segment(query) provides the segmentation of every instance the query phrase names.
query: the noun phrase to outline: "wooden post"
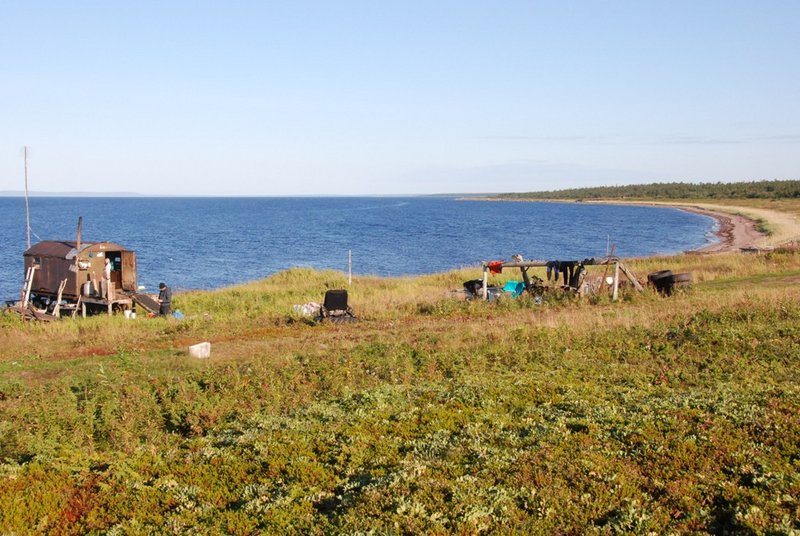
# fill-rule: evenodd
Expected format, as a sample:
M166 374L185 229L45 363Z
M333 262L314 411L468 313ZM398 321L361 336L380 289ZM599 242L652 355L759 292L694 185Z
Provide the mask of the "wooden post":
M615 262L614 276L612 296L612 301L616 301L618 298L619 276L619 261Z
M352 250L348 250L348 286L352 286Z
M520 267L520 270L522 275L524 286L526 292L531 292L531 288L530 279L527 272L528 268L526 267Z
M483 278L482 287L484 299L487 300L489 299L488 294L488 265L484 264L483 269Z

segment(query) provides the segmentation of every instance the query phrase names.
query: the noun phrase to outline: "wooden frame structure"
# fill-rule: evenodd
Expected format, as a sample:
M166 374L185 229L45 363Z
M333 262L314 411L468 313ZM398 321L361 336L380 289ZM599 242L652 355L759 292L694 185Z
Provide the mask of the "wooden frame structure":
M606 270L613 265L612 300L615 301L618 299L618 293L620 277L620 272L630 281L638 292L643 292L643 287L631 270L617 257L608 257L600 261L596 261L593 259L587 259L583 261L567 261L582 266L606 266ZM504 262L500 265L501 269L510 268L519 268L522 274L524 284L527 291L531 288L530 279L527 272L528 268L537 267L546 267L549 261L536 260L522 261L518 261ZM485 261L482 263L483 275L483 283L482 287L483 299L489 300L488 285L488 279L490 271L490 265L495 266L494 262ZM601 284L605 284L605 277L604 280Z

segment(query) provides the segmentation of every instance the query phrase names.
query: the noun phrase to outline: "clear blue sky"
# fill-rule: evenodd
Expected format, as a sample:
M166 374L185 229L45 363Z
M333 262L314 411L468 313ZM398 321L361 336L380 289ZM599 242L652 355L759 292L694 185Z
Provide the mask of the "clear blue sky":
M800 178L800 1L576 1L274 2L142 1L138 2L6 0L0 3L0 190L21 190L23 181L22 145L31 147L29 179L33 190L193 195L295 195L526 191L592 185L681 180L702 181Z

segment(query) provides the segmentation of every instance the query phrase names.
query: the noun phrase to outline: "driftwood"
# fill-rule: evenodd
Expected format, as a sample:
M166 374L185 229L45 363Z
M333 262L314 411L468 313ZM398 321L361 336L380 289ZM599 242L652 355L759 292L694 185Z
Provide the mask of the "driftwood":
M50 321L57 320L57 317L35 309L30 303L28 307L30 311L33 315L36 320L41 321Z
M37 310L29 303L24 309L21 305L17 305L6 308L6 311L12 312L20 315L24 321L30 321L34 320L41 321L52 321L58 319L54 316Z

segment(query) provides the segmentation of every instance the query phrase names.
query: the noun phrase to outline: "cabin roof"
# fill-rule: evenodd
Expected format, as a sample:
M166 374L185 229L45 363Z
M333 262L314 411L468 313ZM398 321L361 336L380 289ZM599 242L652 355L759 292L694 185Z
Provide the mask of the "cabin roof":
M58 257L66 258L75 252L77 243L73 241L44 240L34 245L24 252L24 256L35 256ZM126 247L110 242L81 242L81 252L91 249L96 249L102 251L130 251Z

